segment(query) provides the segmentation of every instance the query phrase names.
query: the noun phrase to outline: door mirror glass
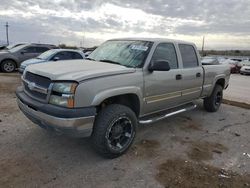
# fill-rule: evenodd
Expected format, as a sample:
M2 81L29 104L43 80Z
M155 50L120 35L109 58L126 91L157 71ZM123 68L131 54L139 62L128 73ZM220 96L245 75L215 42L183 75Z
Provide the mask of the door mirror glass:
M165 60L154 60L156 61L152 61L150 65L148 70L152 72L153 71L169 71L170 69L169 62Z

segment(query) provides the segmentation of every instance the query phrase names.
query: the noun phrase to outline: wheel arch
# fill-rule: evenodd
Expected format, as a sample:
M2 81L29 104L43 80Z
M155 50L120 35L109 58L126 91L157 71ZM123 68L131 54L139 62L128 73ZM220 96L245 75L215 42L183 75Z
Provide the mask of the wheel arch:
M12 58L7 58L2 60L1 60L0 64L1 64L5 61L9 60L14 62L17 68L18 66L18 65L17 61Z
M225 86L225 81L226 83L225 78L218 78L220 79L216 79L218 80L216 81L214 86L217 85L223 86L222 87L224 90Z
M138 96L134 93L127 93L125 94L117 95L105 98L103 101L102 100L98 106L98 107L97 111L103 108L108 105L113 104L120 104L128 107L135 113L138 118L140 113L141 108L141 104Z

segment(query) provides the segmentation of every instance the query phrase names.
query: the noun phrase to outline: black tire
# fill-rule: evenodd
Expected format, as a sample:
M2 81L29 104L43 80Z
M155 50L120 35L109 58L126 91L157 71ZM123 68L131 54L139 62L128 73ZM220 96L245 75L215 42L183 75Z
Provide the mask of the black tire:
M137 118L134 112L129 108L123 105L115 104L111 104L101 110L98 114L95 121L94 126L93 132L91 138L94 147L97 152L106 158L115 158L120 156L125 153L132 144L136 134Z
M4 72L11 73L9 72L14 72L16 69L16 63L12 60L5 60L1 62L1 70Z
M219 108L222 102L223 98L223 90L222 86L216 84L212 93L211 96L208 97L204 99L204 107L206 111L211 112L216 112Z

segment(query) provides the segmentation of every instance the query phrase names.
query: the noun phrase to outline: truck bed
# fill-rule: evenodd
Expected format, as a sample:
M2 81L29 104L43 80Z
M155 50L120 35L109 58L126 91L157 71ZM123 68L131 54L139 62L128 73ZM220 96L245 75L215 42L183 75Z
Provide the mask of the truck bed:
M224 86L227 87L230 75L230 70L228 66L228 65L221 64L219 65L204 65L202 66L204 74L203 88L201 96L204 97L209 96L212 92L215 83L213 82L218 79L214 79L217 78L225 78L226 81L225 82Z

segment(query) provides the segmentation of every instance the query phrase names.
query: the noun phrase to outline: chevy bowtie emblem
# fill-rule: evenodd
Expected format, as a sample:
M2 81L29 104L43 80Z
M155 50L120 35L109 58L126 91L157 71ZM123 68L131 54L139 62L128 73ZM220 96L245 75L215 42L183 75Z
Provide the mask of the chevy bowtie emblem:
M29 84L28 82L28 87L30 90L34 90L34 89L36 85L34 82L30 82Z

